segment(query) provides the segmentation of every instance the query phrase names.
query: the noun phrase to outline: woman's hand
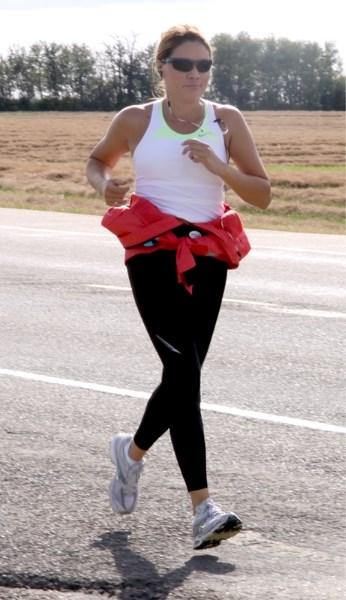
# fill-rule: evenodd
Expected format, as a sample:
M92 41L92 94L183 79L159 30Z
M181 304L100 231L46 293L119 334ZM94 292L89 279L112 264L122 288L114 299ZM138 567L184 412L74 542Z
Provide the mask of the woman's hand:
M127 192L129 191L132 180L130 179L111 178L105 180L100 191L102 196L104 197L105 201L108 206L117 206L122 203L126 197Z
M195 138L189 139L183 142L183 151L193 162L202 164L214 175L221 177L226 185L230 188L243 200L247 203L265 210L271 202L271 186L259 155L250 130L243 116L237 108L228 107L223 109L224 114L220 115L227 127L227 135L225 139L228 149L228 155L233 162L234 166L220 160L207 143Z
M201 141L195 138L192 138L187 140L182 143L183 149L183 155L187 154L190 159L195 163L200 163L204 165L209 171L217 175L223 162L218 158L214 152L207 143Z

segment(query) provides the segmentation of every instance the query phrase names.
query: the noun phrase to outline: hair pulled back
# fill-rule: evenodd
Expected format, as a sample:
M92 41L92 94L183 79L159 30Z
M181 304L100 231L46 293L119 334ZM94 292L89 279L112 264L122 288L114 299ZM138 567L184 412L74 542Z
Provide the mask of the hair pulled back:
M157 44L154 53L154 61L161 60L169 57L175 48L186 42L198 42L204 45L208 51L211 58L212 54L212 49L209 42L198 29L198 28L192 25L182 24L181 25L177 25L170 28L166 31L162 33L160 39Z
M179 24L181 25L176 25L163 32L154 50L152 62L152 67L154 87L156 94L160 96L164 95L164 85L162 79L161 80L162 73L157 70L157 61L161 61L171 55L175 48L186 42L198 42L204 45L212 59L212 47L207 39L199 30L196 26L187 24Z

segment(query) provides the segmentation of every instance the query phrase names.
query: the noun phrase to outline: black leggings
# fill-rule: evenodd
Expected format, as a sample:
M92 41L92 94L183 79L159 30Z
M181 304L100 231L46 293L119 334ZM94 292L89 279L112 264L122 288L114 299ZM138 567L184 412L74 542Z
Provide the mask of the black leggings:
M200 390L201 368L207 354L220 308L227 275L227 264L210 257L195 257L196 265L188 274L193 284L193 292L192 296L177 280L176 267L176 252L167 250L158 250L150 254L135 256L126 263L135 301L144 324L163 365L162 380L149 399L139 427L133 439L139 448L147 451L159 437L169 430L177 461L189 492L207 487L206 454L203 425L200 407Z

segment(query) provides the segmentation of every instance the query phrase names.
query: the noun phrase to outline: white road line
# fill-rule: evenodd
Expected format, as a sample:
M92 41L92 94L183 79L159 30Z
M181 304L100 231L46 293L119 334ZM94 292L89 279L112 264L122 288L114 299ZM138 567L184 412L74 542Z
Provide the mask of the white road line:
M246 419L259 420L298 427L307 428L320 431L325 431L337 433L346 433L346 427L301 419L263 413L219 405L206 403L202 402L201 405L203 410L241 417ZM33 373L4 369L0 369L0 376L4 376L25 379L44 383L62 385L70 387L85 389L102 393L106 393L146 400L151 396L148 393L110 386L41 375Z
M329 318L333 318L346 319L346 313L335 311L326 311L318 309L312 309L304 308L298 309L276 304L272 303L268 303L256 301L252 301L236 299L230 299L224 298L222 302L229 302L231 303L258 306L261 308L282 314L289 314L301 316L314 317Z
M262 308L266 310L282 314L289 314L299 316L345 319L346 318L346 314L338 311L328 311L317 309L300 308L298 309L277 304L258 301L247 300L239 299L223 298L223 302L226 303L240 304ZM131 288L127 286L118 286L103 284L87 284L87 287L119 291L131 291Z
M275 246L254 244L252 249L255 253L258 250L263 250L282 251L290 253L298 253L303 256L307 254L332 255L335 256L346 256L346 252L335 251L331 250L310 249L303 247ZM108 238L113 240L113 236L110 236L109 232L102 232L102 231L93 233L91 232L46 228L22 226L6 225L0 225L0 229L33 231L39 233L52 233L73 235L110 237ZM251 229L249 230L249 236L251 236ZM102 227L100 223L100 230ZM101 222L101 215L100 220Z
M101 233L103 232L97 233L80 231L66 230L50 229L30 227L18 226L14 226L0 225L0 229L19 230L33 232L37 233L50 234L54 233L59 234L78 235L83 236L110 237L108 233Z
M256 244L253 249L255 250L259 249L264 250L288 251L293 253L296 252L302 254L308 253L315 254L327 254L341 256L346 256L346 252L332 251L301 248L297 247L273 246L258 245Z

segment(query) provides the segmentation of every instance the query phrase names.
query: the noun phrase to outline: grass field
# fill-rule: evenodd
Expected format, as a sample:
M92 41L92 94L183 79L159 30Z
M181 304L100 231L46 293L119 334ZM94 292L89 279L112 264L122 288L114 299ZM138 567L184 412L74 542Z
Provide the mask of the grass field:
M345 234L345 114L340 112L264 112L243 113L250 126L272 184L273 196L271 205L266 212L257 211L240 200L231 192L227 192L227 201L241 213L245 227L294 231ZM8 112L0 114L0 206L31 209L73 212L101 215L107 210L103 200L97 196L87 182L85 175L85 164L90 151L105 131L113 115L109 113ZM118 165L117 175L121 177L133 177L130 156L125 156Z

